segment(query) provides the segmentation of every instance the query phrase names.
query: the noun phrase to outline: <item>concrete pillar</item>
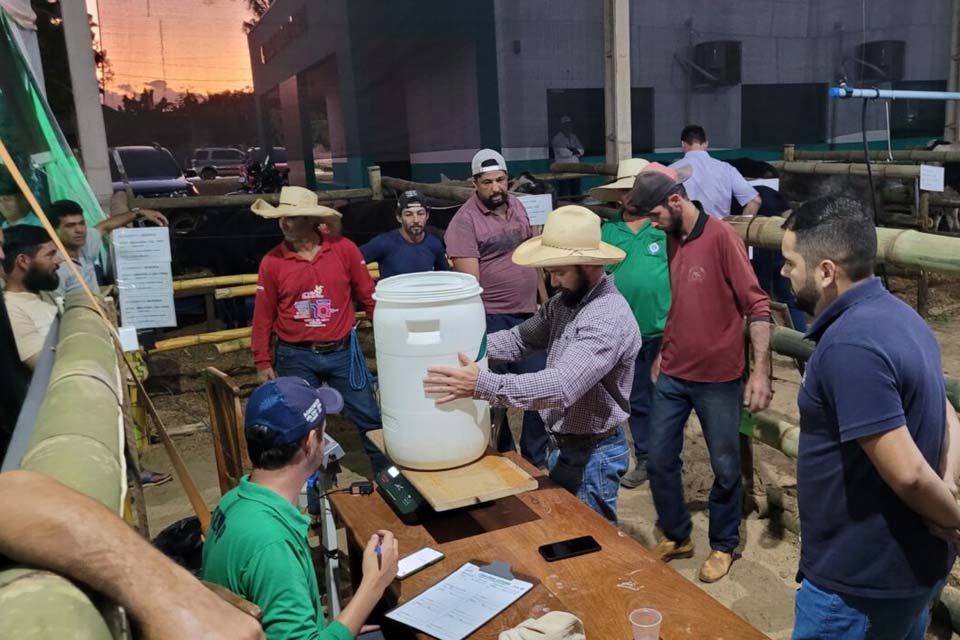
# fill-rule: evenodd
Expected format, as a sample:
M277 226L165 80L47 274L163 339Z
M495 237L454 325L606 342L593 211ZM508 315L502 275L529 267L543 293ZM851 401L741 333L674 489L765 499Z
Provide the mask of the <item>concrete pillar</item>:
M606 162L617 163L632 156L630 58L630 0L603 0L604 50L604 81L606 142Z
M89 21L85 3L77 1L61 2L66 47L77 119L79 141L86 177L103 210L107 211L112 195L112 184L108 160L107 141L91 40Z
M307 168L312 173L312 146L308 148L305 142L302 111L300 102L299 85L299 79L295 74L279 84L279 92L282 115L282 124L285 144L287 151L289 168L289 184L313 188L315 180L311 174L308 181Z
M953 0L952 7L951 40L949 70L947 82L947 91L956 92L960 86L960 0ZM958 115L960 115L960 105L957 101L949 100L946 104L946 119L944 133L944 138L950 142L957 142L960 138L958 130Z

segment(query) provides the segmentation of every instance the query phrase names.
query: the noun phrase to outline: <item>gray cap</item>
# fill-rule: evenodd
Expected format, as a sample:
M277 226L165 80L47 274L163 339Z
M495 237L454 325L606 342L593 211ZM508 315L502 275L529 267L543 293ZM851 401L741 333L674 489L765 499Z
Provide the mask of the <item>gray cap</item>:
M508 173L506 162L503 156L498 152L492 149L486 148L477 152L474 156L471 163L472 175L476 176L485 172L501 170Z
M688 165L682 166L675 170L655 162L647 165L637 175L630 193L630 200L639 213L647 213L662 203L674 188L686 181L692 175L692 168Z

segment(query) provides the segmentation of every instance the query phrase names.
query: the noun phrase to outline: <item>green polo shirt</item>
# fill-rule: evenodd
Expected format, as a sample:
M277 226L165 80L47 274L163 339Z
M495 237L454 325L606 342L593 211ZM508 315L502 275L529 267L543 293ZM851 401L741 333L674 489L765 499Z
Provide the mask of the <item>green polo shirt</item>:
M671 301L666 234L655 228L646 220L636 233L618 216L602 225L602 240L623 250L627 255L621 263L606 266L607 272L613 274L616 286L628 302L637 321L642 337L662 336Z
M259 606L263 612L262 625L268 640L353 640L352 633L342 624L336 621L326 626L316 576L307 541L309 519L282 496L244 476L239 485L224 495L214 513L203 550L202 576L204 580L221 585Z

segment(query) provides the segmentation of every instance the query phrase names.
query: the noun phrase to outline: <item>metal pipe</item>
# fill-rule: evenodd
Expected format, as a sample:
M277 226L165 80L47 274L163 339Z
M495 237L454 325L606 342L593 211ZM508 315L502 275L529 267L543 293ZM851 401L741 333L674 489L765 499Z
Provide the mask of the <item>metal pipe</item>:
M829 88L828 96L845 99L854 98L877 99L906 99L929 100L960 100L960 92L949 92L905 90L889 90L873 88L866 89L842 86Z

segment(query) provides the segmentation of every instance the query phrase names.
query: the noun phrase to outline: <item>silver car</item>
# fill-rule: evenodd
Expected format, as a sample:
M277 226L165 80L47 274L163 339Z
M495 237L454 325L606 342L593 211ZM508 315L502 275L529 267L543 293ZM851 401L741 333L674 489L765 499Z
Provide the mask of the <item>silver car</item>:
M212 180L220 176L239 175L244 159L244 152L238 149L223 147L204 147L195 149L190 161L190 167L193 173L204 180Z

